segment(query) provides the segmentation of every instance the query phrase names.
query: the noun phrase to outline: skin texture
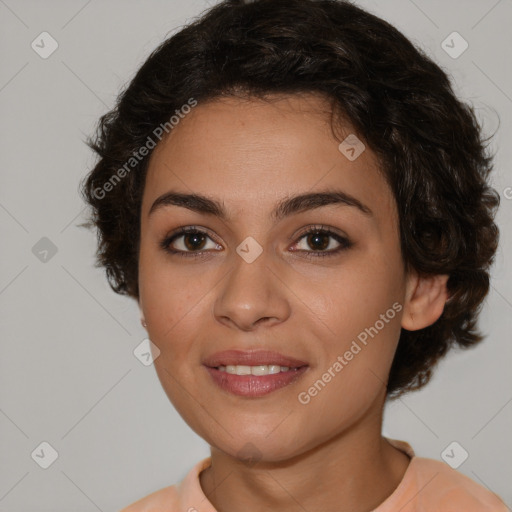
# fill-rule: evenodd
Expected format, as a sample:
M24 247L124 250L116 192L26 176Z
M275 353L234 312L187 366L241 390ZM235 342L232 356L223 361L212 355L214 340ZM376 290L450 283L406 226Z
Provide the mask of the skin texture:
M227 98L197 105L154 150L149 165L142 203L139 275L141 315L147 324L148 335L161 352L154 365L167 396L191 428L211 445L212 466L200 474L201 487L219 512L278 510L368 511L382 503L399 485L410 459L380 437L386 382L401 329L417 330L432 324L442 313L447 296L445 275L421 280L415 273L406 276L400 252L397 210L392 193L378 170L378 160L368 147L352 162L337 147L352 130L346 124L338 141L330 131L328 103L316 95L276 97L272 102ZM308 362L309 369L299 381L260 398L237 397L215 386L201 361L216 351L235 349L270 349ZM286 196L338 188L356 197L374 212L370 217L347 205L331 205L295 214L276 223L269 215L275 204ZM396 301L403 307L308 404L299 403L298 394L309 389L350 347L357 335L376 322ZM156 197L171 190L184 193L199 193L223 202L229 216L228 221L173 205L147 214ZM202 247L204 259L167 254L159 245L174 229L192 225L209 232ZM333 250L341 244L329 237L312 244L302 235L306 227L323 225L352 241L352 246L332 256L306 258L324 242ZM235 250L248 235L257 240L264 252L249 264ZM182 236L172 243L174 249L193 251L194 241ZM255 465L242 460L250 445L258 461Z

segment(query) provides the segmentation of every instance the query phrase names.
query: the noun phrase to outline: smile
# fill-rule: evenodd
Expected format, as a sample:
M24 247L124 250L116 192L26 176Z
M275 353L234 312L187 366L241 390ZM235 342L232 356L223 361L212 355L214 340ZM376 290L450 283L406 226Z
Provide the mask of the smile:
M227 365L225 366L213 367L203 366L208 372L213 382L222 390L231 394L244 397L253 398L261 397L286 387L300 379L310 367L306 365L299 367L287 367L276 365L259 365L255 366L239 365Z
M229 365L225 366L219 366L217 369L222 372L225 372L229 374L244 375L254 375L259 376L271 374L276 374L282 372L286 372L296 370L298 369L298 367L292 368L286 366L272 365L257 365L253 366L243 365Z

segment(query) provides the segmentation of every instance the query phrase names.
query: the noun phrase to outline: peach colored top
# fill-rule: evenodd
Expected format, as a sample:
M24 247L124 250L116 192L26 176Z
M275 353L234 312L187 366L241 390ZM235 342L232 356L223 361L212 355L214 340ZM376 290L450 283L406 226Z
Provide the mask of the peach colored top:
M417 457L408 442L386 438L388 442L408 455L411 460L401 482L392 494L372 512L509 512L508 508L498 496L463 474L453 469L446 463L433 459ZM211 464L211 456L197 463L179 483L159 490L143 498L123 509L119 512L217 512L200 487L199 474Z

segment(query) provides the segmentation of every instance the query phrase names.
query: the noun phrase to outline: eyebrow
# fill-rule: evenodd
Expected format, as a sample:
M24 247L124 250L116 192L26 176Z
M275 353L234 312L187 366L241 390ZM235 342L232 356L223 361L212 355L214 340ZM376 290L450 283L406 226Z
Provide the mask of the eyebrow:
M271 213L271 217L276 222L291 215L329 205L341 205L353 207L370 218L373 214L372 210L356 198L346 192L339 190L328 190L311 193L306 193L286 198L280 201L275 207ZM169 191L156 199L153 203L148 213L148 216L161 209L168 206L179 206L202 214L213 215L225 221L229 220L225 209L222 202L199 194L188 194Z

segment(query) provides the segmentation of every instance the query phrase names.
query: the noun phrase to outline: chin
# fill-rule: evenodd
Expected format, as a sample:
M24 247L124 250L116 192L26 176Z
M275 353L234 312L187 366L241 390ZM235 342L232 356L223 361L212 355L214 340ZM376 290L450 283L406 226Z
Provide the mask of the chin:
M296 441L292 441L290 436L277 435L267 437L265 434L245 436L238 430L236 438L230 438L224 442L209 442L210 445L236 459L250 466L258 463L269 462L273 463L286 461L303 453Z

